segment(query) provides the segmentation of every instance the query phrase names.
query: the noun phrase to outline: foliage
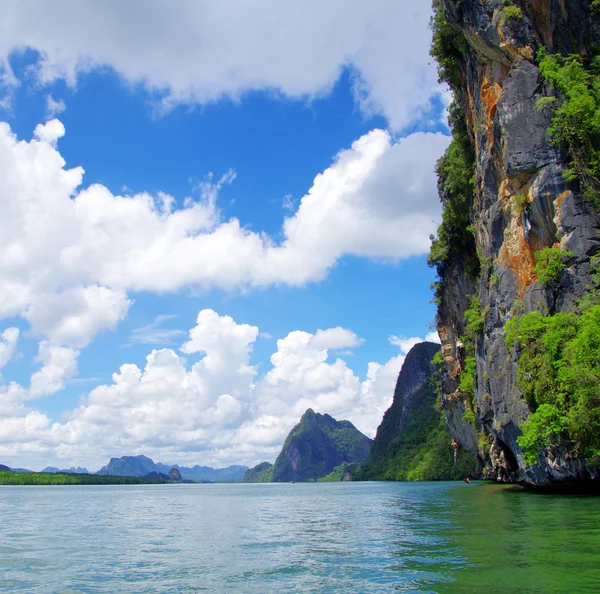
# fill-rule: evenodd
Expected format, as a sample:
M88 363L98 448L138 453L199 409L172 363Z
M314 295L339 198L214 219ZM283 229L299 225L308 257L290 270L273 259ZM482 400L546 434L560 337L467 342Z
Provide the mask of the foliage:
M526 208L528 203L528 197L527 193L521 193L514 196L514 202L518 215L522 215Z
M471 224L474 190L474 154L468 135L462 109L454 102L450 109L450 121L453 132L453 138L448 148L436 165L436 171L438 178L438 192L443 205L442 220L436 235L431 237L431 246L428 262L429 266L435 267L440 281L436 286L436 296L439 300L444 285L443 281L447 267L454 254L465 259L465 270L472 279L478 278L480 266L476 253L473 229Z
M464 111L460 104L455 100L449 107L449 124L452 131L452 140L445 153L437 163L438 191L443 206L442 221L435 236L431 236L431 246L428 263L431 267L435 267L440 280L433 285L435 303L441 306L446 268L454 255L464 259L466 273L474 280L479 276L479 262L476 255L475 242L471 220L474 194L474 153L468 133ZM468 45L462 33L453 28L446 20L441 0L433 0L433 16L431 20L432 38L431 54L437 61L440 82L446 82L458 97L461 87L460 64L468 49Z
M156 478L130 477L113 476L105 475L104 476L87 474L49 473L38 472L22 473L0 471L0 485L87 485L128 484L162 484L170 481Z
M464 313L466 322L465 328L467 335L470 339L474 339L477 335L482 334L484 329L485 315L484 311L482 311L480 299L477 295L472 295L469 307Z
M534 274L538 275L538 279L542 285L547 286L558 285L562 272L566 267L566 262L573 257L573 253L561 250L557 245L540 250L535 253L535 259L536 263L533 269Z
M447 83L455 91L460 88L460 71L459 64L463 56L468 49L468 45L464 37L461 32L453 28L447 21L444 15L443 5L442 0L433 0L432 6L433 10L433 15L430 21L430 27L432 31L432 43L430 51L430 55L436 59L438 66L438 71L439 81Z
M564 100L554 111L554 117L548 131L556 143L567 147L570 159L569 167L564 174L570 181L579 180L585 197L597 204L600 196L600 81L599 77L600 69L595 60L586 66L581 55L562 56L557 54L548 54L541 50L538 54L539 67L543 76ZM553 105L542 99L544 108Z
M532 465L536 463L538 450L549 446L553 443L558 442L565 429L565 420L555 405L547 404L542 404L538 408L531 416L528 422L522 426L523 433L518 439L519 446L523 448L524 454L524 460L527 465Z
M485 317L489 308L482 309L480 300L477 295L472 295L469 307L465 312L465 335L461 338L465 349L465 356L463 369L461 373L458 388L459 392L467 398L467 409L465 414L465 418L470 424L475 425L476 423L474 397L475 399L475 393L476 361L475 356L475 344L476 338L484 332Z
M473 409L473 402L475 391L475 383L476 361L474 356L468 356L465 360L464 368L460 376L460 380L458 390L467 397Z
M506 340L508 346L517 345L519 351L518 384L532 411L530 418L522 427L523 434L517 441L524 451L526 463L532 464L540 449L557 446L564 442L570 443L570 449L590 458L597 458L600 454L600 339L600 305L588 300L580 309L545 317L538 312L525 314L508 322Z
M500 20L502 24L506 23L509 19L521 20L523 19L523 15L520 8L514 5L508 5L503 8L500 16Z

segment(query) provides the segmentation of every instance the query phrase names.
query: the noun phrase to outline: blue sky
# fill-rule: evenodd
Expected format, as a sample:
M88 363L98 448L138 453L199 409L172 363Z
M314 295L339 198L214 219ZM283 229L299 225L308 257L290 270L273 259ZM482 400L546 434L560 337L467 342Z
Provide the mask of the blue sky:
M372 436L390 399L403 356L418 337L429 335L434 314L429 287L434 273L426 266L427 239L440 218L432 166L447 144L444 110L447 95L438 87L427 50L427 10L384 2L358 2L352 17L338 1L324 8L309 1L299 16L293 3L264 3L246 19L239 15L222 25L220 9L233 16L235 2L223 8L183 3L178 14L165 13L165 2L147 3L147 22L93 2L74 16L60 2L49 15L45 5L11 6L13 27L1 37L0 133L0 247L5 255L0 265L0 462L15 466L86 465L95 471L109 456L142 453L164 462L220 465L273 460L287 432L308 406L351 421ZM110 31L110 44L95 29Z

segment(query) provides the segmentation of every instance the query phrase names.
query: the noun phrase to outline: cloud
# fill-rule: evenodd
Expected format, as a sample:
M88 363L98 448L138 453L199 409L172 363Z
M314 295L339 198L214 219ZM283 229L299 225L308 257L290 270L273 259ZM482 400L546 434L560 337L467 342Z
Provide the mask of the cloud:
M428 28L431 3L406 0L306 0L300 3L289 0L251 0L241 3L231 0L215 2L184 0L174 5L166 0L115 2L92 1L77 3L61 0L49 4L43 0L26 2L10 1L3 8L4 17L0 25L0 61L7 83L16 82L9 65L10 53L28 46L41 54L35 69L40 83L63 79L73 86L80 75L102 66L112 67L127 83L144 85L164 110L178 104L208 103L227 96L236 101L247 91L262 90L298 99L322 96L328 93L345 67L354 72L355 92L361 106L368 112L384 113L393 128L400 129L429 110L431 95L438 92L437 76L429 56L430 32Z
M356 347L361 345L365 340L358 338L354 332L340 327L323 330L319 329L312 338L310 344L317 349L340 349Z
M391 335L389 339L390 344L397 346L403 354L407 354L413 346L423 341L423 339L419 337L410 337L408 338Z
M282 284L299 286L322 279L345 254L393 261L428 252L430 235L436 228L440 212L432 166L448 144L448 138L440 134L417 133L394 143L387 131L372 130L336 156L331 166L316 176L312 186L299 203L297 210L285 219L278 242L264 233L250 231L237 219L224 220L217 205L219 188L233 181L235 174L231 170L215 182L209 176L198 187L199 198L186 197L180 208L173 197L163 194L114 195L104 186L93 184L81 190L84 172L81 167L67 169L56 144L65 131L58 119L37 127L32 141L18 141L7 124L0 123L0 260L0 283L3 288L0 317L23 316L35 332L53 343L76 349L82 348L100 331L114 328L125 317L132 302L128 295L133 291L169 292L193 286L204 290L214 287L229 291Z
M294 210L296 206L296 202L291 194L287 194L283 197L282 202L282 208L289 211L293 211Z
M77 372L77 360L79 352L75 350L52 345L46 341L42 341L39 345L38 361L42 362L42 367L31 375L30 386L28 393L28 398L35 398L52 394L64 388L65 380L74 376Z
M46 100L46 116L49 120L53 118L66 110L66 106L63 100L55 100L50 93Z
M124 319L131 303L124 290L93 284L66 288L59 286L54 291L40 292L35 295L24 311L24 316L30 323L35 332L51 338L53 342L80 348L85 346L96 333L103 329L114 329L119 321Z
M429 333L426 336L425 340L431 342L438 343L436 344L441 344L441 341L437 331L433 331Z
M9 327L0 334L0 369L2 369L14 355L17 343L20 333L19 329L15 327Z
M52 119L43 124L38 124L34 131L34 136L39 140L52 146L56 146L57 140L65 135L65 128L61 121L57 119Z
M186 333L182 330L178 329L172 329L161 327L164 323L176 318L176 315L167 315L161 314L156 316L154 320L150 323L136 328L131 331L129 335L129 339L130 343L154 344L170 345L174 343L175 339Z
M76 351L41 343L39 357L43 367L32 377L30 393L16 383L0 388L0 457L15 464L45 466L49 461L82 464L92 468L101 466L109 456L143 453L159 461L208 464L254 463L263 459L274 460L286 435L308 407L355 423L358 428L372 436L391 400L397 376L404 357L400 354L383 363L370 363L364 382L340 357L331 358L329 348L337 348L342 344L360 344L360 339L348 329L339 328L324 329L314 334L295 330L277 341L277 348L271 357L271 367L261 379L250 359L260 329L207 309L200 312L187 340L179 349L188 357L184 358L172 349L155 349L148 354L144 368L125 363L112 377L112 382L93 388L77 408L65 416L64 422L53 422L43 413L25 406L27 400L58 388L76 369Z

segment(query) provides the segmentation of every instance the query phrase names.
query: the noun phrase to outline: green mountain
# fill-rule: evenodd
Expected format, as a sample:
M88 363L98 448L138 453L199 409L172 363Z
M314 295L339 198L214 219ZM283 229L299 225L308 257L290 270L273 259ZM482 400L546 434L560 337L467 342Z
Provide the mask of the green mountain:
M312 409L308 409L286 439L282 449L272 469L272 481L276 482L316 480L331 473L335 467L347 462L361 462L367 458L373 442L359 431L348 421L337 421L329 415L316 414Z
M262 462L256 466L247 470L243 479L243 482L248 483L264 483L271 482L272 476L273 464L266 462Z
M368 460L352 473L354 480L444 480L461 479L475 473L475 456L463 450L455 455L450 434L437 404L441 388L441 368L432 361L441 348L436 343L424 342L414 346L407 355L399 375L394 393L393 403L386 412L377 432Z

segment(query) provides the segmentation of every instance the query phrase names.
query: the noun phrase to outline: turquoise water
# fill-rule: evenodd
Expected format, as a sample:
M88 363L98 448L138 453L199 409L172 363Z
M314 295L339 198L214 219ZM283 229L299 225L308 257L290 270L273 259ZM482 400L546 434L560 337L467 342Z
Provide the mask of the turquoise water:
M323 484L0 487L0 592L111 592L261 592L437 592L568 593L600 591L600 498L539 495L494 485L443 483L327 483Z

